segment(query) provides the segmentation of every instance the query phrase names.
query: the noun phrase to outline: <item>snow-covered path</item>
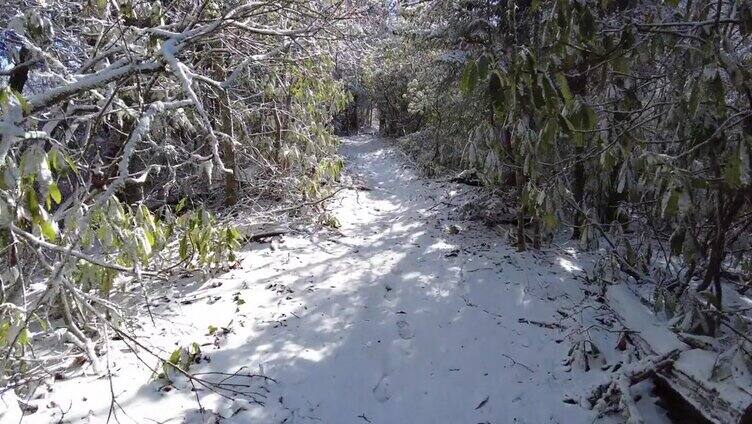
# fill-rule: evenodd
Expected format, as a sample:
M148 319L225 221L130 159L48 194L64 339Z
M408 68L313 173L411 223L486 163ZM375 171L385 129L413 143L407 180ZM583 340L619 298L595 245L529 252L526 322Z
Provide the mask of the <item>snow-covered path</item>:
M167 392L156 383L146 384L148 373L132 371L144 366L125 353L112 361L113 391L124 412L117 409L120 422L186 422L331 423L566 423L593 422L593 412L562 401L567 394L580 395L591 374L565 371L561 364L571 344L562 340L572 322L562 317L584 298L574 274L577 259L554 251L518 254L497 235L481 225L456 220L451 207L467 199L464 186L421 179L386 142L372 136L359 136L344 140L342 151L350 163L348 172L362 179L371 191L344 190L329 207L341 223L341 236L321 234L290 236L274 248L265 243L246 253L240 268L206 283L187 283L153 303L157 327L146 322L141 332L167 353L176 345L198 342L207 358L195 371L233 372L244 365L277 381L260 383L257 389L267 394L264 408L231 402L205 390L191 392L189 383L179 382ZM81 383L80 379L59 383L51 397L58 406L47 411L74 421L88 415L93 422L105 422L110 405L109 381L99 378ZM230 333L220 336L207 334L208 326L226 327ZM198 414L197 394L206 414ZM535 323L561 323L547 327Z
M561 402L571 385L570 374L559 370L569 344L554 342L561 336L557 331L519 322L523 319L545 322L557 322L556 308L577 302L578 283L571 278L573 264L565 258L519 255L487 229L447 219L447 206L461 186L428 182L416 176L383 141L366 136L346 140L343 149L354 173L362 177L372 192L349 192L334 206L345 236L322 246L320 251L299 255L277 277L298 292L304 308L287 325L262 338L270 343L264 369L285 385L285 405L324 422L422 423L543 422L572 423L590 421L587 410ZM280 356L278 350L293 346L299 351ZM453 223L460 226L460 232L446 231Z

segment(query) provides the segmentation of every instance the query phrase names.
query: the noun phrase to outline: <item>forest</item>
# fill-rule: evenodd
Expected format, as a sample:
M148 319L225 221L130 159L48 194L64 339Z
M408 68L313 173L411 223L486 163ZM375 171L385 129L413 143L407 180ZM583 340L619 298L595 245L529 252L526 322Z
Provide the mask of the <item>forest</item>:
M0 12L0 422L371 423L749 423L752 416L752 1L734 0L4 0Z

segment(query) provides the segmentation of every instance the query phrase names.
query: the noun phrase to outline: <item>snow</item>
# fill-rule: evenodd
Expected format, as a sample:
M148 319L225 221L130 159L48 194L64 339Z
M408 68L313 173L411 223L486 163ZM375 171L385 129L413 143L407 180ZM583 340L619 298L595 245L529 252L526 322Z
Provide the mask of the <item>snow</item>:
M609 287L607 295L610 305L620 316L624 317L624 326L638 333L655 351L657 355L665 355L674 350L684 351L688 349L687 345L679 340L676 335L669 330L664 323L656 317L654 313L639 301L626 285L614 285Z
M124 60L113 64L99 72L79 76L69 83L60 85L36 95L29 96L28 100L29 106L32 111L47 107L56 101L67 97L79 92L102 86L124 76L136 73L149 73L160 69L163 65L157 62L147 62L140 64L126 64Z
M344 190L329 207L341 223L340 234L322 231L289 235L279 243L254 245L245 252L239 268L204 282L188 278L151 297L152 324L145 313L137 332L166 358L176 346L198 342L206 359L190 371L235 373L240 368L275 380L236 376L231 381L250 385L264 407L242 397L230 400L178 378L171 387L150 378L150 373L121 341L111 341L108 365L114 377L80 377L56 382L50 391L29 402L40 405L39 412L26 417L26 422L74 421L106 422L113 393L118 406L114 410L120 422L333 423L547 423L614 422L620 417L596 419L595 412L563 400L578 399L587 387L604 381L605 375L597 368L589 372L563 367L576 321L559 313L587 301L577 274L587 266L585 255L574 256L561 249L518 253L499 236L480 224L455 220L451 206L471 198L463 185L426 180L416 175L385 142L368 135L345 139L342 151L350 163L349 173L364 180L371 191ZM664 420L656 411L642 414L657 423ZM141 351L145 363L155 365L157 360ZM208 334L209 326L228 329ZM638 406L650 403L646 394ZM534 323L556 323L551 328ZM446 231L453 224L460 231Z

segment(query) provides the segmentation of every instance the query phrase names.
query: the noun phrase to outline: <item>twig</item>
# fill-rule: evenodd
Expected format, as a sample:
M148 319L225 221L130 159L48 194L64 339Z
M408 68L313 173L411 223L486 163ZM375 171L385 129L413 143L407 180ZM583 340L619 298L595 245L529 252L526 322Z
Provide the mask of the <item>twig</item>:
M531 368L524 364L517 361L512 357L504 353L502 353L500 354L513 362L513 365L518 365L524 368L529 371L529 372L534 373L534 372Z

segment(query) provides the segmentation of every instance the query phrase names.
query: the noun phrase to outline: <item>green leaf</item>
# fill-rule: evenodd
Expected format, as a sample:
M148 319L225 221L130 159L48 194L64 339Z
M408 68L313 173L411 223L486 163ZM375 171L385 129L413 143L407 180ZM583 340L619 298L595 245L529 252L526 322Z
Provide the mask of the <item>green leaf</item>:
M555 137L557 130L556 119L548 119L544 127L541 132L541 142L549 146L553 145Z
M555 229L557 222L556 217L551 213L545 213L543 217L544 228L548 230L552 230Z
M56 225L52 221L48 220L39 219L37 223L40 227L43 235L48 241L53 242L57 239L58 234L58 230Z
M484 80L488 75L490 60L487 55L483 55L478 62L477 68L478 80Z
M574 132L572 136L575 146L579 147L583 147L584 143L584 136L582 132L577 131L575 132Z
M29 103L25 97L20 93L16 92L16 91L11 89L12 94L15 96L25 115L29 115L31 112L31 108Z
M460 84L460 88L463 94L467 95L473 91L477 83L478 77L478 70L477 65L475 61L469 61L466 65L461 75Z
M37 193L32 186L27 192L27 197L28 207L32 217L36 217L40 214L40 210L38 198Z
M240 239L242 235L241 234L235 227L232 227L228 228L227 233L228 241L231 242L236 241Z
M579 26L584 39L588 40L592 40L596 32L596 24L595 19L590 11L590 8L586 6L587 7L583 7L579 17Z
M61 171L60 157L60 153L56 147L53 147L47 154L47 158L50 169L57 172Z
M678 210L679 192L674 189L668 189L664 194L661 205L662 209L662 215L665 219L665 217L671 217L675 216Z
M17 342L20 345L28 345L30 341L30 337L28 329L25 327L20 330L20 331L18 335Z
M78 174L78 171L76 166L72 159L68 156L64 154L63 153L63 157L70 170L71 170L75 173Z
M183 197L179 202L176 207L175 210L176 213L178 213L184 209L187 203L187 197Z
M109 269L100 268L100 273L101 273L99 286L100 292L104 297L108 296L112 289L114 285L114 280L117 275L117 271Z
M742 182L742 162L740 156L734 152L733 152L728 159L724 168L724 180L729 187L734 188L741 186Z
M557 73L555 77L558 86L565 104L569 105L573 101L573 97L571 92L565 75L561 73Z
M201 353L201 351L200 347L196 342L192 342L189 346L188 352L190 356L195 358L195 357Z
M534 80L531 84L530 89L533 101L535 107L539 109L545 107L545 102L544 97L543 88L538 80Z
M11 323L8 321L3 321L0 325L0 344L8 343L7 337L11 326Z
M156 243L156 238L153 232L152 232L148 230L144 230L144 233L150 247L153 247Z
M141 228L140 230L135 232L137 239L137 241L140 247L140 253L141 253L140 257L144 263L148 262L148 258L152 255L152 244L149 239L145 231Z
M559 121L561 126L565 129L567 133L572 139L577 147L582 147L584 140L583 133L578 131L578 129L570 120L570 119L562 114L559 114Z
M501 75L495 71L491 73L488 84L488 88L487 93L490 98L493 105L495 109L501 110L504 106L504 93L502 80Z
M553 109L558 106L558 95L556 91L556 87L550 77L547 75L542 78L542 83L544 92L544 96L549 107Z
M49 189L49 195L56 204L60 204L62 200L62 197L58 184L54 182L50 184Z
M341 224L337 218L333 216L331 216L326 220L325 225L326 225L332 228L340 228L341 226Z
M488 93L491 97L495 98L501 96L502 89L502 85L501 78L498 72L492 72L490 79L489 77Z
M4 108L7 106L9 98L9 94L10 88L7 87L3 89L0 89L0 107Z
M189 243L188 234L186 233L181 239L179 245L179 255L181 259L182 260L186 260L188 257L188 247Z
M182 354L183 348L179 347L173 351L169 357L167 362L173 365L178 365L180 361Z
M597 116L592 108L583 104L581 111L581 120L582 126L580 129L584 131L592 131L596 129L597 123Z

